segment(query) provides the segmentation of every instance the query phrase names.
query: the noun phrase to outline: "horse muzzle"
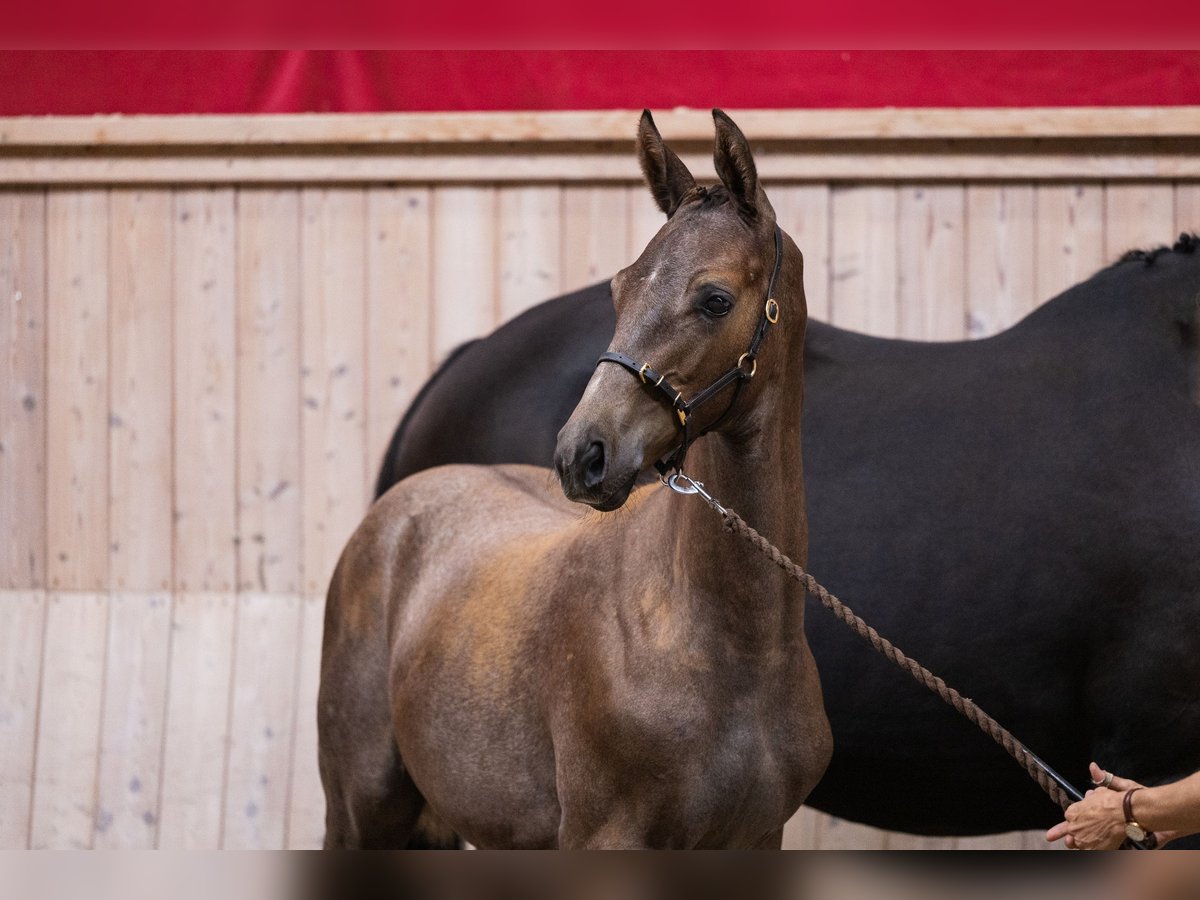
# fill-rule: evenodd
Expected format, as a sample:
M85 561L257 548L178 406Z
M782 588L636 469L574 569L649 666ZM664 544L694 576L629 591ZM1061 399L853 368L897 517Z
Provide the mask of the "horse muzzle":
M576 431L568 425L559 436L555 454L554 463L565 496L572 501L586 504L600 511L613 511L625 503L636 481L639 468L636 462L632 465L622 463L611 443L598 436L586 433L579 435L568 433Z

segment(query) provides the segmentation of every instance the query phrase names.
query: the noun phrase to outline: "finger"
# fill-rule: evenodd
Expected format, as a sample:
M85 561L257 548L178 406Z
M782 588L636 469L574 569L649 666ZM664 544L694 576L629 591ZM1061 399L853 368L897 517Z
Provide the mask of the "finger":
M1123 793L1131 789L1143 787L1140 783L1132 780L1114 775L1109 787L1110 790L1117 791Z
M1072 835L1067 835L1067 836L1064 842L1065 847L1072 850L1079 849L1076 845L1076 843Z
M1048 842L1053 842L1062 838L1068 834L1069 824L1063 821L1050 828L1046 833L1045 837Z
M1114 773L1112 778L1108 786L1109 790L1124 792L1137 787L1144 786L1132 780L1118 776ZM1102 782L1108 773L1093 761L1089 767L1093 782Z

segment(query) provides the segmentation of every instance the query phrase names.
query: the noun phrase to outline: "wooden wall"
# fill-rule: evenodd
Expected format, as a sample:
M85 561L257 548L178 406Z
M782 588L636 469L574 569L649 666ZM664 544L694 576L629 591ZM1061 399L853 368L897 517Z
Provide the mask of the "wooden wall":
M360 118L358 144L341 131L329 147L315 139L309 174L297 171L291 146L238 148L229 141L204 152L171 144L169 120L133 151L88 120L38 143L28 121L0 122L0 219L0 702L0 847L309 847L321 842L323 802L316 771L314 714L324 588L341 547L365 510L383 448L408 401L445 353L542 299L607 277L634 257L661 222L623 141L600 136L586 149L572 143L484 146L492 177L472 182L461 176L473 157L444 135L409 152L422 161L406 178L380 146L376 120ZM838 167L884 142L889 160L898 157L891 137L862 135L831 149L828 176L775 177L767 184L782 223L806 253L810 314L858 331L933 340L976 338L996 332L1131 247L1169 243L1180 230L1200 229L1200 185L1171 168L1154 175L1159 145L1126 144L1096 173L1097 145L1084 133L1060 151L1078 160L1078 178L1057 171L1019 178L1008 136L971 138L969 179L952 167L932 178L922 145L901 148L920 165L847 180ZM803 812L787 834L795 846L1037 846L1040 840L1014 835L966 841L921 841ZM493 162L549 154L548 177L513 176ZM578 160L590 153L619 154L600 177ZM354 158L353 178L331 177L341 157ZM260 136L273 128L266 118L237 124ZM786 134L764 154L796 151ZM292 175L263 177L272 158Z

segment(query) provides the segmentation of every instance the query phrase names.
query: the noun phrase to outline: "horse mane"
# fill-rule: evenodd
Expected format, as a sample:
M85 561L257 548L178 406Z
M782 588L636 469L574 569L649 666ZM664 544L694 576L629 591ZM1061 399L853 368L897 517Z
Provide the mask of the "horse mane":
M1173 246L1163 245L1155 248L1130 250L1123 254L1114 265L1118 265L1130 261L1142 261L1145 266L1150 267L1163 253L1193 254L1200 245L1200 237L1196 233L1182 232Z
M731 196L728 191L723 185L707 186L696 185L682 201L684 203L697 203L701 209L717 208L731 201Z

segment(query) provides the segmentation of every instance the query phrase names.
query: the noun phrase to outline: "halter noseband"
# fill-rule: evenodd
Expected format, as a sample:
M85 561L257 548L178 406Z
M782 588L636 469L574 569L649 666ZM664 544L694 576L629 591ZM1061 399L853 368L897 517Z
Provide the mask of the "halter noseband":
M778 321L779 306L773 295L782 262L782 232L777 224L774 231L775 258L760 319L747 349L732 367L689 401L683 400L682 393L677 390L647 363L641 363L622 353L609 351L599 357L597 364L608 362L618 364L638 376L642 382L657 390L675 411L681 433L680 444L669 454L653 464L664 478L669 470L681 471L684 459L692 442L716 428L732 411L744 385L756 373L756 356L769 327ZM690 418L696 409L714 397L731 384L735 385L734 393L727 407L714 421L694 436L689 437Z

